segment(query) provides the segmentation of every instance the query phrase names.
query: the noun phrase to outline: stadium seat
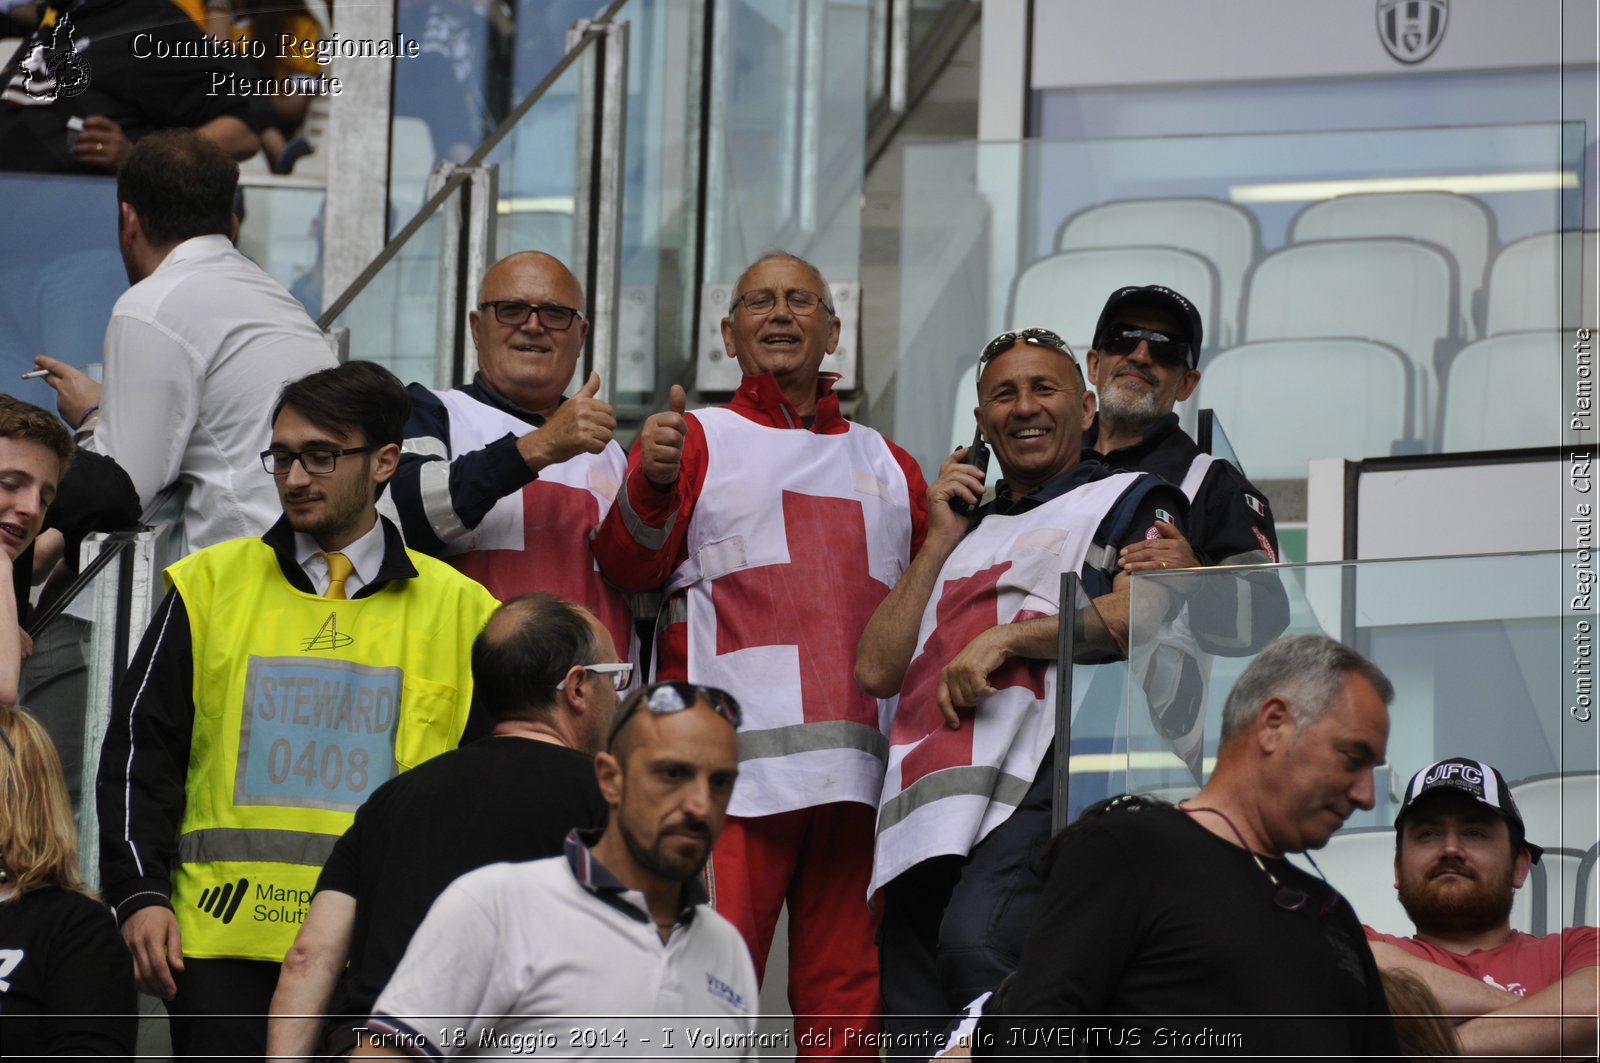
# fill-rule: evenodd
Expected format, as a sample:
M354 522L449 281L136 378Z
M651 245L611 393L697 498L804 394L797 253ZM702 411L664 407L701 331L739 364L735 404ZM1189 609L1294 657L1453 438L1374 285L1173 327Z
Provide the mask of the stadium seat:
M1479 335L1473 315L1495 237L1495 220L1485 205L1472 197L1446 192L1405 192L1346 195L1311 203L1298 213L1290 225L1289 242L1380 237L1412 238L1437 244L1454 256L1458 269L1458 330L1463 337Z
M1554 331L1503 334L1479 340L1463 348L1450 365L1441 415L1441 451L1446 452L1512 449L1551 446L1580 440L1560 408L1564 366L1569 364L1570 354L1564 334Z
M1543 846L1567 848L1582 853L1600 841L1600 811L1600 774L1588 772L1530 776L1511 785L1510 792L1524 818L1530 840Z
M1187 296L1201 313L1203 324L1216 320L1218 283L1216 267L1196 254L1170 247L1134 246L1059 252L1029 264L1016 276L1011 293L1010 328L1044 325L1061 333L1081 359L1093 341L1093 329L1108 296L1117 288L1127 285L1163 284Z
M1066 251L1098 247L1169 246L1197 254L1214 265L1218 278L1218 316L1204 321L1212 346L1220 349L1238 341L1239 309L1246 273L1260 250L1257 220L1249 210L1221 200L1199 197L1175 197L1119 200L1090 207L1069 217L1058 230L1055 250Z
M1338 337L1359 338L1392 345L1410 360L1416 385L1412 398L1414 435L1418 440L1431 441L1438 393L1435 355L1453 353L1458 343L1456 266L1448 253L1435 245L1410 239L1321 240L1289 245L1263 258L1253 270L1245 298L1243 338L1248 341ZM1287 378L1302 382L1320 380L1321 374Z
M1577 328L1580 324L1593 328L1600 324L1600 308L1593 274L1600 249L1600 232L1571 230L1538 234L1509 243L1502 248L1491 266L1487 288L1484 334L1490 336L1517 331Z
M1414 930L1400 903L1394 885L1395 832L1391 827L1371 829L1341 829L1333 835L1326 847L1313 857L1324 876L1351 903L1360 921L1383 933L1409 936ZM1306 871L1316 873L1305 854L1293 854L1288 858Z
M1212 410L1226 427L1230 443L1255 479L1305 479L1307 461L1313 458L1388 456L1412 437L1412 369L1406 358L1392 346L1358 339L1311 339L1251 343L1214 355L1206 365L1195 401Z

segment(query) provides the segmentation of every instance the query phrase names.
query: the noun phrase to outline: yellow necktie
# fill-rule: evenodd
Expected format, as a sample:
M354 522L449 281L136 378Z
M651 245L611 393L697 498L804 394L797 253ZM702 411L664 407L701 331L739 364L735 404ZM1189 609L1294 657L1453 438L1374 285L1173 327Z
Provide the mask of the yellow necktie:
M326 560L329 572L329 585L323 596L330 599L346 600L345 581L353 571L353 565L345 555L339 552L330 552L321 554Z

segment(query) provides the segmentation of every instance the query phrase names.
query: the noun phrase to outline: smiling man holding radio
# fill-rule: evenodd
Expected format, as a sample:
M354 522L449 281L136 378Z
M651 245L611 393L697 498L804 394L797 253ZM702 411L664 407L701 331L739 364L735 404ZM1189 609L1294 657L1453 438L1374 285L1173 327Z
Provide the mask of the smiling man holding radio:
M960 450L945 462L929 493L929 528L924 547L873 615L857 647L857 677L865 689L881 698L899 695L878 821L873 887L885 887L881 959L886 1031L895 1036L890 1054L926 1055L944 1017L996 984L1015 964L1041 882L1029 860L1050 833L1059 591L1062 572L1076 572L1097 608L1082 614L1085 638L1115 656L1126 638L1130 576L1118 557L1181 534L1186 502L1177 490L1150 474L1118 473L1082 458L1081 441L1096 408L1072 351L1051 329L1029 328L997 335L978 357L977 428L1002 468L995 498L969 518L955 504L979 505L985 474Z

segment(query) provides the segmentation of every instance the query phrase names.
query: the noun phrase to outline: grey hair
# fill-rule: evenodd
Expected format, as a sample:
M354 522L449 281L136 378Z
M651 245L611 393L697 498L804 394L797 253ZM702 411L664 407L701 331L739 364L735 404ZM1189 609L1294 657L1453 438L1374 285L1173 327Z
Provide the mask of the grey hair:
M1274 695L1284 698L1298 731L1316 723L1341 696L1347 674L1359 674L1373 685L1386 707L1395 697L1392 683L1377 666L1351 648L1322 634L1308 634L1281 638L1262 651L1238 679L1229 694L1223 712L1221 740L1224 744L1249 729L1262 703Z
M742 281L747 274L763 263L776 260L793 262L815 273L821 283L823 290L820 294L824 297L825 305L831 309L833 297L830 284L822 270L813 263L798 255L781 248L773 248L764 252L746 267L737 280ZM738 291L737 286L732 298L736 300L743 293Z

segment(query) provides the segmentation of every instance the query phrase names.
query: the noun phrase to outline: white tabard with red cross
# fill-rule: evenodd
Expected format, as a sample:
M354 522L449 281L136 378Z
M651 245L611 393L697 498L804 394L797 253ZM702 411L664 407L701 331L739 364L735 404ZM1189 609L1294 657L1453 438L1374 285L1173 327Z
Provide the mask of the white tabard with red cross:
M1006 820L1029 788L1054 738L1055 664L1013 657L988 678L996 693L961 711L962 727L948 729L935 699L941 670L978 634L998 624L1057 614L1062 573L1081 572L1097 528L1124 493L1137 483L1141 474L1122 473L1086 484L1016 517L989 515L967 535L945 562L921 621L916 648L902 685L879 812L872 891L923 860L940 855L964 856L991 830ZM1074 689L1074 713L1084 691L1080 684Z
M687 610L687 675L693 682L725 688L737 697L746 715L740 736L741 768L730 811L741 816L767 815L844 800L876 805L887 747L884 729L889 707L859 689L854 677L855 645L869 617L908 564L912 529L907 479L882 435L856 424L835 435L762 426L728 409L709 409L691 414L704 429L708 453L705 481L687 530L687 559L671 576L668 591L683 591Z
M501 601L529 591L544 591L578 602L595 613L610 633L619 652L636 661L631 607L622 593L604 581L589 548L589 535L610 509L626 471L626 454L614 441L598 455L582 454L541 470L537 479L496 503L477 526L449 543L444 560L478 581ZM449 411L452 456L481 448L509 433L520 436L534 429L531 424L458 391L435 392Z

